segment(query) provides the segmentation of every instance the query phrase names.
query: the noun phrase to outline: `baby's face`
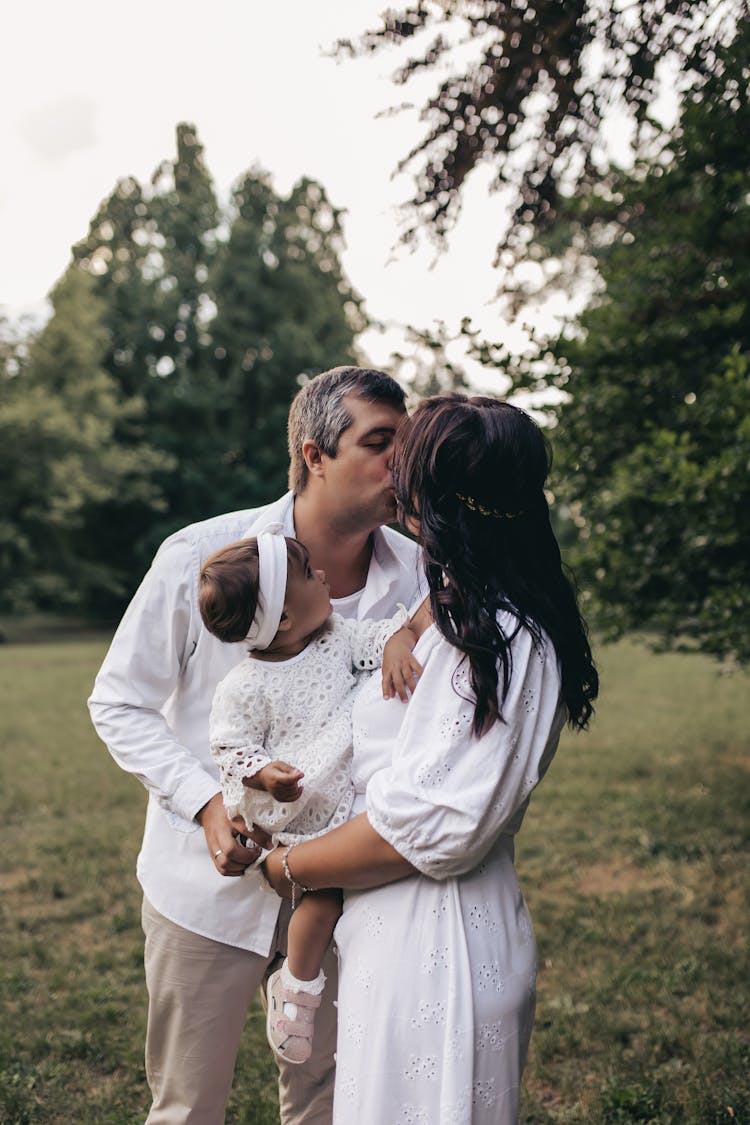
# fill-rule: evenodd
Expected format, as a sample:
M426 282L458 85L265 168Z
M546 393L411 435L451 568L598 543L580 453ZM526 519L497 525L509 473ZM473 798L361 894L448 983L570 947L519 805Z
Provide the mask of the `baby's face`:
M301 558L290 557L289 562L284 611L290 626L288 640L292 637L301 639L315 633L324 623L331 614L330 588L326 580L325 571L312 569L306 550Z

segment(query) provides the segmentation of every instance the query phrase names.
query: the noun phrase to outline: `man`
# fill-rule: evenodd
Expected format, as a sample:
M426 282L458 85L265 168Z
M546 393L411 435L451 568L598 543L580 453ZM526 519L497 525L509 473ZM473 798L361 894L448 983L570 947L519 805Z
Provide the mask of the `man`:
M97 679L89 704L95 727L119 765L139 778L149 791L146 829L136 871L144 892L145 967L149 999L146 1065L153 1101L147 1125L221 1125L230 1091L236 1055L249 1004L275 958L283 951L289 909L265 889L258 874L242 876L260 852L253 842L236 835L226 816L208 742L208 717L215 685L245 654L243 646L222 644L204 629L197 606L198 577L202 561L226 543L273 528L300 539L309 550L313 565L326 571L336 612L357 618L391 616L398 603L413 604L420 584L415 544L382 525L395 517L390 465L394 432L405 411L403 390L382 372L343 366L316 377L297 394L289 414L290 492L267 507L223 515L188 527L166 540L123 618ZM329 954L327 991L318 1016L313 1057L304 1065L279 1064L281 1125L329 1125L331 1114L335 1036L335 959Z

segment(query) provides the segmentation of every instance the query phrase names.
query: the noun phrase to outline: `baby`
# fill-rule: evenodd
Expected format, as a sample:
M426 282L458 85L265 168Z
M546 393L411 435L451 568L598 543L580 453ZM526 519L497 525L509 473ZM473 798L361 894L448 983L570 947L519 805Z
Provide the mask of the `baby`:
M403 607L393 619L382 621L345 620L333 611L324 572L311 567L307 550L298 540L267 532L227 546L209 558L201 568L199 602L205 628L224 642L245 641L249 655L217 685L210 717L211 751L218 766L227 815L270 833L274 844L285 846L284 865L294 844L347 821L354 797L350 774L352 749L351 704L359 673L382 666L384 696L406 699L422 670L411 654L416 641ZM314 1019L326 979L320 967L342 909L340 890L305 892L292 914L288 931L288 955L281 968L268 978L267 1034L272 1050L289 1062L302 1063L310 1056Z

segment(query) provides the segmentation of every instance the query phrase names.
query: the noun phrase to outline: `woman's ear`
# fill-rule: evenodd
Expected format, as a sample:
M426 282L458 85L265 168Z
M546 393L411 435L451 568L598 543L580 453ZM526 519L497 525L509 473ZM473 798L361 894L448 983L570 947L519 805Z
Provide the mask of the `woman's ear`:
M302 454L308 469L311 475L319 476L323 475L322 451L316 442L309 439L302 443Z

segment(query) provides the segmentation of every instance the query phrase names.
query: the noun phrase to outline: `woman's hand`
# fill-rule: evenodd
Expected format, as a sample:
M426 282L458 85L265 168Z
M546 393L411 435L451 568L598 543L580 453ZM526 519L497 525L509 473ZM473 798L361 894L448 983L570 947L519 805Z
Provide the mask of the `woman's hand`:
M267 857L263 864L261 865L267 881L274 891L282 898L291 899L292 895L292 885L286 877L282 863L282 856L285 849L277 846Z

